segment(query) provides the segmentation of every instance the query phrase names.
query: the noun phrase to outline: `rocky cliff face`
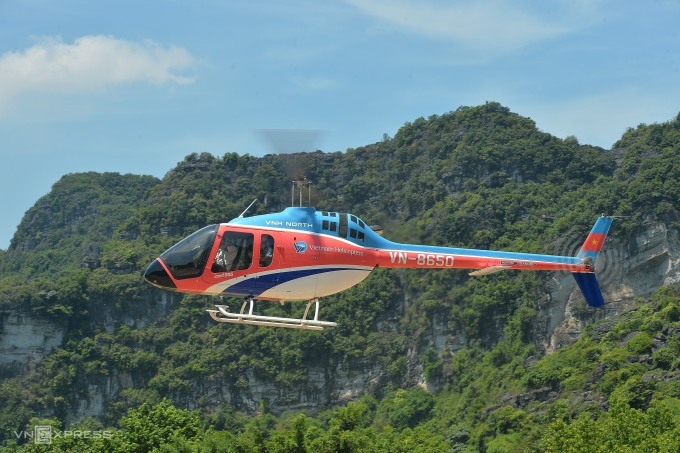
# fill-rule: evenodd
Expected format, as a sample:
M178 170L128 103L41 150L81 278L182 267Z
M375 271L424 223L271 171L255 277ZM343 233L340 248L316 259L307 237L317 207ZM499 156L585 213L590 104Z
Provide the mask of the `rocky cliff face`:
M547 351L553 351L566 344L572 344L586 325L598 319L615 315L630 310L634 298L650 296L658 287L680 282L680 239L677 232L664 222L648 219L645 228L632 237L624 239L615 239L608 242L598 260L598 279L608 306L603 310L583 309L583 299L571 275L556 276L554 289L551 293L551 298L556 304L547 309L545 334Z
M45 319L39 319L33 315L15 310L0 311L0 379L12 377L27 373L54 349L62 345L65 334L65 326L55 324Z
M25 309L6 309L0 312L0 379L20 377L31 373L49 353L64 345L68 338L68 327L63 323L58 323L45 316L39 316ZM182 297L176 294L149 290L147 296L124 310L120 310L113 301L105 297L91 301L90 322L95 328L111 332L119 326L126 325L132 329L141 329L158 320L168 316L171 311L176 308ZM105 414L106 402L114 398L123 389L129 387L138 387L143 384L140 378L124 372L115 372L110 376L95 379L71 395L71 410L67 419L76 420L88 417L101 417Z

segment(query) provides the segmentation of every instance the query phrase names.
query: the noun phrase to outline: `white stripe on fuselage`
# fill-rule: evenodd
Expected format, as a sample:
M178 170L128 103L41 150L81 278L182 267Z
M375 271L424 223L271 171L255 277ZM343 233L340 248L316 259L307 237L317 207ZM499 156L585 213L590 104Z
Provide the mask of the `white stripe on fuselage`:
M325 297L345 290L359 283L369 276L372 268L364 269L344 269L320 273L288 281L278 285L262 293L260 297L264 298L282 300L308 300L316 298Z
M301 266L255 273L250 275L228 279L211 286L205 290L204 294L217 295L227 292L229 287L263 276L281 273L281 274L301 271L335 269L293 279L275 286L259 295L265 298L289 300L305 300L317 297L324 297L347 289L363 281L372 271L374 267L357 265L334 265Z

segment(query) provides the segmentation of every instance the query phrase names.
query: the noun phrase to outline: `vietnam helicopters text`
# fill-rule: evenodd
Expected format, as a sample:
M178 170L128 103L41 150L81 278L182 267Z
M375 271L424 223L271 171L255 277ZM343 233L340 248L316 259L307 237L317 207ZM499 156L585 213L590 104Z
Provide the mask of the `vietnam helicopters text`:
M612 218L605 216L598 218L576 257L395 243L383 238L377 228L369 226L356 215L319 210L309 207L290 207L279 213L238 217L228 222L206 226L176 244L151 263L143 277L154 286L178 292L222 296L243 297L244 301L239 312L230 312L228 306L220 305L208 312L214 320L220 322L318 330L337 323L318 320L320 298L345 290L361 282L376 268L475 269L470 275L477 276L508 270L571 271L589 306L604 306L604 300L594 273L596 260L612 223ZM307 301L306 309L301 319L253 315L254 299L280 302Z

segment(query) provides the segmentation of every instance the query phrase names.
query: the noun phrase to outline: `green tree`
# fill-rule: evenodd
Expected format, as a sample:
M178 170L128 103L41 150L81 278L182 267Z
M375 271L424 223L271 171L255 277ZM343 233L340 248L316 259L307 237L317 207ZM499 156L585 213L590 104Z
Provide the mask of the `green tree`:
M200 418L196 413L173 406L168 400L164 399L158 404L151 406L145 403L137 409L132 409L120 420L121 430L113 443L117 451L136 452L147 452L160 447L177 439L184 440L194 440L203 433L202 423Z

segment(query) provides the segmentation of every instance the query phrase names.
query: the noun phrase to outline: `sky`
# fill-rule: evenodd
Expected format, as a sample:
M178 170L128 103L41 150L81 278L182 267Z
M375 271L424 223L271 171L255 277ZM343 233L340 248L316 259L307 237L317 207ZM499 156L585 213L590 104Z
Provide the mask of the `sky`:
M672 120L680 110L680 0L474 0L323 0L187 0L94 2L90 0L0 0L0 249L6 249L25 212L65 174L88 171L164 175L189 154L204 151L219 156L232 152L258 156L282 150L264 130L311 131L292 144L303 150L343 151L381 141L385 133L392 137L404 123L493 100L535 121L539 129L559 137L575 136L579 142L609 149L629 127Z

